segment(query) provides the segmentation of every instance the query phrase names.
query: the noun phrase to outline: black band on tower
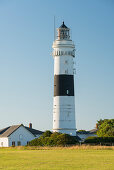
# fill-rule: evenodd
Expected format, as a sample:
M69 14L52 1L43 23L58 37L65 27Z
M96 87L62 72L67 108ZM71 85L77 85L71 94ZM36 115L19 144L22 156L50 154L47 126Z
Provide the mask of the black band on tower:
M74 96L74 76L72 75L54 75L54 96Z

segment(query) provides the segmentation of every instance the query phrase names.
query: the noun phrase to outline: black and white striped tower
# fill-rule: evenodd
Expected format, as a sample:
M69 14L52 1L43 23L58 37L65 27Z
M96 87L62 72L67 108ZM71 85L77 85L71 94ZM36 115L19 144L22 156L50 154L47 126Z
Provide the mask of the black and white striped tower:
M75 104L74 85L74 64L75 50L75 46L73 42L70 38L70 29L63 23L57 30L57 37L53 44L52 49L53 47L54 66L54 93L53 112L53 132L57 132L69 134L73 136L76 136L76 132L75 113Z

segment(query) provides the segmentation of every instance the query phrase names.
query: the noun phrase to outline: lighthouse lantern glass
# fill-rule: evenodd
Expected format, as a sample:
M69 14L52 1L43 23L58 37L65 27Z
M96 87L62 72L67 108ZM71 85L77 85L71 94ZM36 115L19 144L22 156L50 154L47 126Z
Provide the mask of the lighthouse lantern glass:
M58 39L60 40L64 40L65 39L66 40L70 39L69 31L68 27L67 29L65 28L58 28Z

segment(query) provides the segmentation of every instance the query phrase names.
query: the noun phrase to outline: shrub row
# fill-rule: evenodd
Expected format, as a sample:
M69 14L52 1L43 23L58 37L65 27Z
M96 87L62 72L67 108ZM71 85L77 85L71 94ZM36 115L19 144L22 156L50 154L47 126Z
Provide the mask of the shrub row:
M53 133L49 132L51 131L47 131L40 137L35 139L30 142L29 141L29 146L63 146L75 144L78 142L76 138L76 137L71 136L67 134L62 134L57 132Z
M101 144L110 143L114 143L114 137L87 137L89 138L85 139L84 143L97 144Z

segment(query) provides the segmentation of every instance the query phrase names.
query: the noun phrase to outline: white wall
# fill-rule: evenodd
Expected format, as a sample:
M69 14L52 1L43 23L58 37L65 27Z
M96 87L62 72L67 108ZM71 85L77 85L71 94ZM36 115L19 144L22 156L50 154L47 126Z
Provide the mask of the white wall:
M73 61L74 63L73 58L72 56L62 56L58 57L60 56L55 56L54 59L54 75L58 75L62 74L73 75L73 69L74 67L73 66Z
M54 64L54 75L58 75L62 74L73 75L74 73L74 58L72 54L75 54L75 47L73 41L69 40L55 40L53 43L53 47L52 45L53 50ZM70 55L69 53L70 51Z
M23 146L27 145L27 141L30 141L34 139L35 138L34 135L33 135L26 129L22 126L21 125L18 129L9 136L9 146L12 146L12 141L15 141L15 146L17 146L17 142L20 141L22 146Z
M56 96L55 98L54 96L53 109L53 129L54 133L55 131L63 133L65 133L75 136L76 134L76 130L75 126L76 128L75 115L75 111L74 96Z
M8 139L7 137L1 137L0 140L0 147L8 147L9 146Z

